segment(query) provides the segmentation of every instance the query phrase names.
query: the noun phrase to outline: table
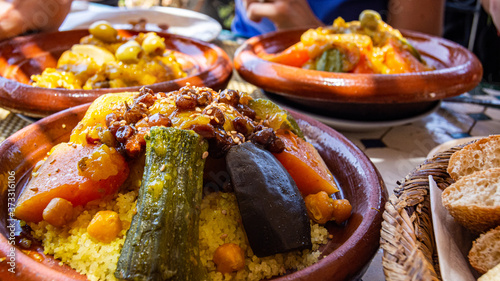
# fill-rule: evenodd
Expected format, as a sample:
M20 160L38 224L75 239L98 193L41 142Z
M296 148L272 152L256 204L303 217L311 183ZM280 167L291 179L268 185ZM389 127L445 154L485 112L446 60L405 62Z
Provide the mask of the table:
M424 161L431 150L439 145L455 140L473 136L484 136L500 133L500 109L495 107L459 102L444 101L435 112L417 121L392 127L360 131L339 131L362 150L373 162L381 174L390 195L399 181ZM0 108L0 142L12 134L31 123L27 118ZM379 249L362 279L366 281L378 281L385 280L382 268L382 253ZM470 97L486 100L500 101L500 89L483 86L471 91ZM235 71L227 87L256 95L259 95L259 89L243 80ZM220 46L232 57L239 44L233 40L228 40L223 36L213 42ZM469 98L468 94L461 98Z

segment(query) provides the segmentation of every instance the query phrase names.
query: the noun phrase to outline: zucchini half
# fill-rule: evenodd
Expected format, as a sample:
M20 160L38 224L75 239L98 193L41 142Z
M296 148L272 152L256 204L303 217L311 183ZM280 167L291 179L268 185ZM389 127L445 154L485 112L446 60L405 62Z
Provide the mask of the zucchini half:
M153 127L150 132L150 136L146 137L146 163L142 182L137 201L137 213L133 218L118 261L115 276L120 279L133 280L205 280L206 276L199 257L199 217L202 195L203 173L205 160L202 156L208 147L207 143L197 134L193 131L187 131L169 127Z

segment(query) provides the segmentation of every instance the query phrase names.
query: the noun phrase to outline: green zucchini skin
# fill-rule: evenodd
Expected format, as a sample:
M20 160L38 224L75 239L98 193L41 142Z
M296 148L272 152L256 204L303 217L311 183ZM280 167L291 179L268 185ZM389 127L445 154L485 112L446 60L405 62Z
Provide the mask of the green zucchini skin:
M294 250L300 250L312 247L310 221L308 217L304 201L293 179L277 159L269 152L256 146L249 141L230 149L226 157L227 166L234 189L241 215L243 224L251 247L256 256L262 257Z
M333 72L344 72L343 69L343 62L345 59L345 57L340 50L334 48L324 51L323 53L320 57L316 62L316 70L322 71Z
M202 192L203 169L205 160L202 156L209 146L196 132L164 127L153 127L150 132L150 136L146 137L146 160L145 169L137 201L137 212L134 216L127 234L117 265L115 276L119 279L132 280L206 280L206 275L200 261L199 254L199 217Z

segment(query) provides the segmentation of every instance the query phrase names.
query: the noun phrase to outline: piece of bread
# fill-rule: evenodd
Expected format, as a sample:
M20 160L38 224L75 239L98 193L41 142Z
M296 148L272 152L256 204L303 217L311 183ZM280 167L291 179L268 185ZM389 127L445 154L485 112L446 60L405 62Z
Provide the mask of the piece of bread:
M478 234L497 226L500 225L500 168L493 168L483 171L478 171L470 175L465 176L449 186L442 192L442 202L444 206L454 218L459 223L474 233Z
M494 267L486 272L485 274L478 278L478 281L499 281L500 279L500 263Z
M476 171L490 169L488 168L500 167L500 135L492 135L465 146L460 150L454 153L450 158L447 170L448 174L456 181L462 177L471 174Z
M468 258L470 263L473 268L477 270L480 274L484 274L497 265L500 264L500 226L483 233L479 236L473 243L471 250L469 251Z

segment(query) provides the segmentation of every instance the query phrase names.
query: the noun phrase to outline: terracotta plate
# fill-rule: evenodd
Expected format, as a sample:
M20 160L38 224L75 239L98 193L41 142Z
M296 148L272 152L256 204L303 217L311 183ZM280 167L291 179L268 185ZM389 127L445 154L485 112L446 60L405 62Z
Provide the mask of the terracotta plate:
M88 30L72 30L60 32L40 34L16 38L0 43L0 106L15 112L34 117L42 117L70 107L90 102L102 94L110 92L137 91L140 87L133 87L108 89L82 90L50 89L29 86L30 76L34 74L40 74L46 67L55 67L59 56L66 50L70 49L72 45L77 44L82 37L88 35ZM174 50L179 56L190 68L188 77L154 84L147 86L155 91L169 91L178 89L188 83L198 86L205 86L215 89L224 89L232 75L232 63L227 54L220 48L212 44L199 40L171 34L158 32L164 39L168 49ZM129 37L139 32L133 31L120 30L120 35Z
M323 249L325 257L315 264L302 270L276 279L277 280L349 280L361 276L378 249L382 217L381 211L387 199L387 191L381 177L373 164L361 150L336 131L306 116L292 112L306 135L318 150L335 177L343 192L343 196L349 200L353 206L353 213L346 226L326 225L333 237ZM47 117L23 129L10 137L0 145L0 224L0 257L4 256L8 259L0 263L0 280L84 280L85 278L66 266L60 266L51 256L45 256L42 260L33 258L37 253L36 247L30 252L22 251L20 247L10 245L9 240L13 235L9 226L10 220L8 205L10 198L17 197L23 181L37 161L43 158L53 145L68 140L71 130L83 116L88 105L82 105ZM16 275L9 272L9 255L15 255ZM20 230L18 224L16 231Z
M278 95L311 112L324 115L333 115L337 118L353 120L387 120L410 117L427 111L435 105L438 100L461 94L474 88L482 79L482 67L478 59L471 52L457 44L444 39L410 31L401 32L421 54L428 64L435 67L434 71L394 75L335 73L303 69L270 62L260 58L258 54L269 53L276 53L299 41L301 34L306 30L291 30L271 33L248 39L236 52L234 62L235 68L245 80L267 91Z

